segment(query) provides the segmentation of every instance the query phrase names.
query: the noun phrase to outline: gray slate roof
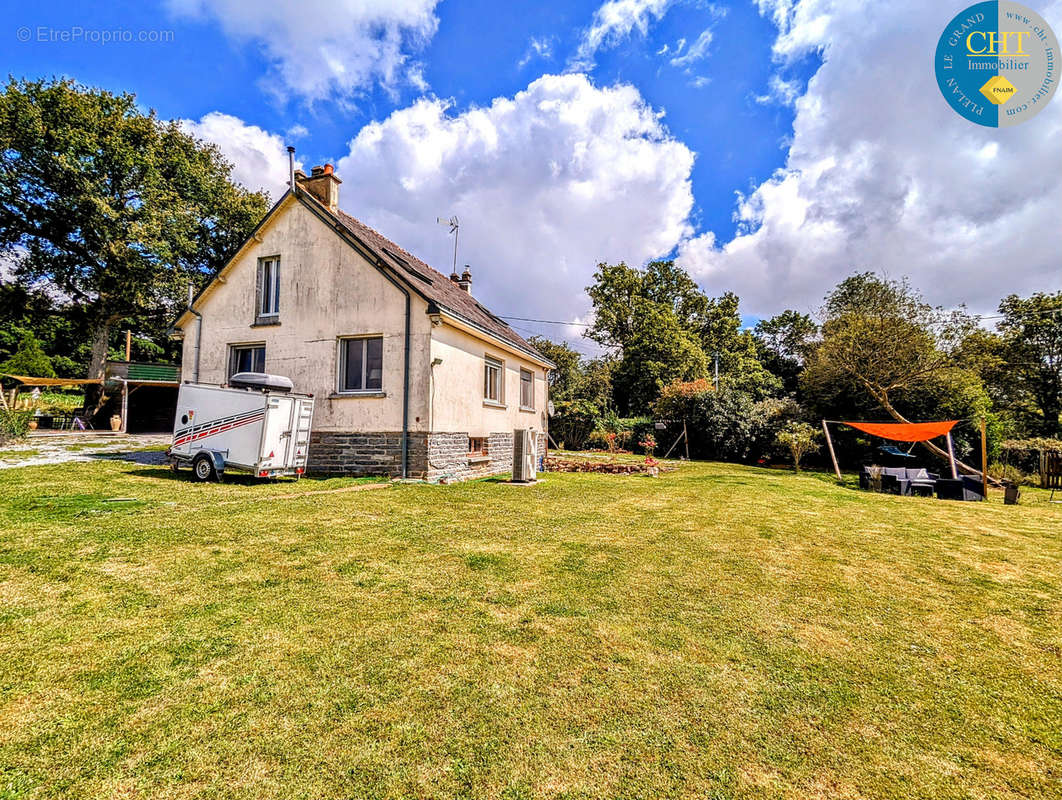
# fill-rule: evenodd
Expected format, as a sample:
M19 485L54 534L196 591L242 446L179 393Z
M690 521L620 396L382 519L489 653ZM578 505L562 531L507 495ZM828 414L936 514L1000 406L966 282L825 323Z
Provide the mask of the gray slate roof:
M462 289L448 277L428 265L371 227L341 210L333 214L344 227L385 262L394 266L399 274L419 293L442 309L463 318L515 347L549 363L544 356L500 318L493 314L470 294ZM318 204L325 212L332 213L327 208Z

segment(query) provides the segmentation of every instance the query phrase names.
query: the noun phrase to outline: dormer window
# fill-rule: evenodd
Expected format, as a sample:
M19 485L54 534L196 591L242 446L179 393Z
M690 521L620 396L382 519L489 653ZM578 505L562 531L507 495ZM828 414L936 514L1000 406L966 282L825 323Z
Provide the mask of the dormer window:
M280 279L280 260L278 256L259 259L256 286L256 324L266 324L279 321Z

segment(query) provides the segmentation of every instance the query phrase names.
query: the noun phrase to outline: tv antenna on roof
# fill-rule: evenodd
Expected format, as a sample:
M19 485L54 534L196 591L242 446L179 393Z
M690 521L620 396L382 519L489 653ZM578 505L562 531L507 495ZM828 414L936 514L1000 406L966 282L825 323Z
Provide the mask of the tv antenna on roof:
M444 225L448 225L450 229L450 233L454 235L454 251L452 275L457 276L456 270L458 247L459 221L457 216L453 215L448 219L441 217L436 218L438 223Z

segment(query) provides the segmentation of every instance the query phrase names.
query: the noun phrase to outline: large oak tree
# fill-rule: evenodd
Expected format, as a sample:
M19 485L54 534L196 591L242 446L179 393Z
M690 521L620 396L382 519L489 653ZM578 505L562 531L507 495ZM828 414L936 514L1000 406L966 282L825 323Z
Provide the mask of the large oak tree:
M232 183L231 166L214 146L192 138L174 121L166 122L138 109L134 96L83 87L71 81L12 81L0 96L0 248L14 255L17 276L27 282L43 279L88 311L91 346L88 378L103 377L111 330L120 319L148 315L158 318L174 313L191 282L199 286L234 250L267 210L267 196Z
M845 396L852 399L862 394L897 422L908 422L904 406L916 407L912 400L951 395L971 395L971 384L983 401L979 413L987 412L987 400L978 378L960 363L961 344L972 332L976 322L962 312L950 312L931 306L905 281L890 280L868 272L846 278L828 295L822 312L821 340L811 352L800 384L807 395L814 397ZM947 453L930 441L924 445L938 456L947 458ZM958 462L967 471L980 474L977 468Z

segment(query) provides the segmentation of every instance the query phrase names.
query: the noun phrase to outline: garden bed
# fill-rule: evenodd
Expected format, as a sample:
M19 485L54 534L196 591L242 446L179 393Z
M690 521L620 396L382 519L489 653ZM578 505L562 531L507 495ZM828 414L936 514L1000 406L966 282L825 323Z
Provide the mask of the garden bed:
M572 458L549 456L545 462L545 469L549 472L591 472L611 474L654 474L658 471L669 471L657 463L650 465L642 461L618 461L594 459Z

